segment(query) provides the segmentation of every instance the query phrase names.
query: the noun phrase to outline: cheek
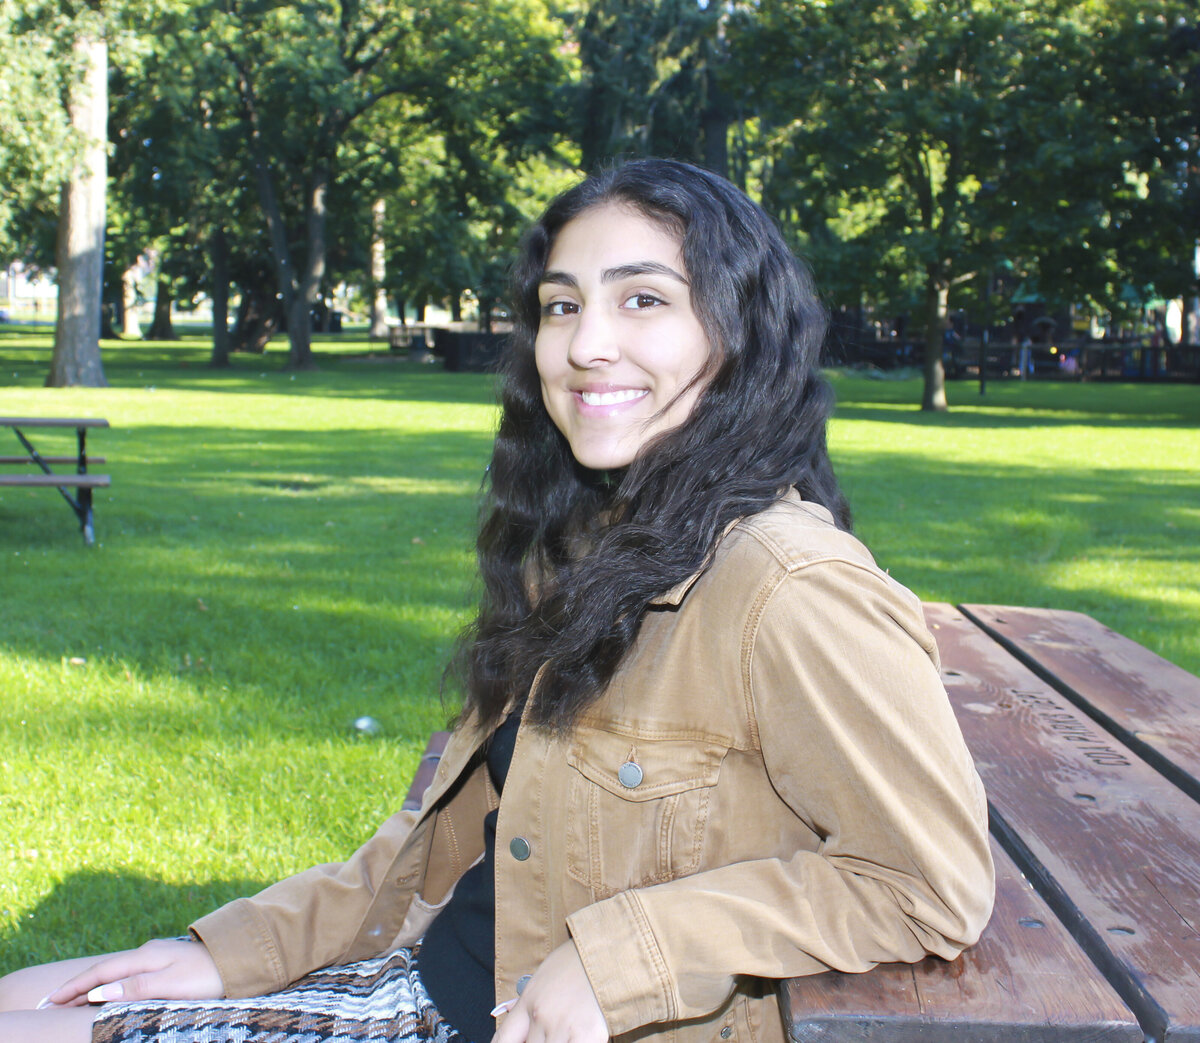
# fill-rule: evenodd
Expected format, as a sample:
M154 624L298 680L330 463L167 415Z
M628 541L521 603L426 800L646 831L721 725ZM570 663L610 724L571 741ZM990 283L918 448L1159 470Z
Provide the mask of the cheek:
M559 368L556 364L556 356L548 337L543 333L539 333L534 346L534 362L539 377L543 384L554 378Z
M679 353L677 373L681 384L686 384L695 378L700 377L698 385L688 391L688 397L698 396L707 384L711 374L707 372L714 368L717 361L702 327L697 324L689 329L686 336L680 340L683 345Z
M562 411L561 395L556 394L554 389L562 375L555 363L556 355L542 339L535 343L534 361L540 384L540 397L543 406L556 428L562 431L562 419L560 415Z

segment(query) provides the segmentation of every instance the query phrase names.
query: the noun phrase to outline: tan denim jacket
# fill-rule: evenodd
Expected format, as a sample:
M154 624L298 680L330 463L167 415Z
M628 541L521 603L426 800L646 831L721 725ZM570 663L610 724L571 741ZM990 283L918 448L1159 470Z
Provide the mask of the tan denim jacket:
M496 875L496 999L510 998L550 951L573 937L613 1035L688 1043L782 1043L783 1030L771 979L956 953L979 937L994 898L984 794L939 679L937 652L915 597L877 568L862 544L835 528L827 512L791 493L766 512L737 524L721 541L710 567L660 598L606 693L567 740L522 725L500 805ZM400 813L345 863L318 867L218 910L193 926L217 962L229 996L269 992L322 965L358 959L418 940L460 875L483 851L482 817L497 801L478 753L484 737L467 722L451 739L420 813Z

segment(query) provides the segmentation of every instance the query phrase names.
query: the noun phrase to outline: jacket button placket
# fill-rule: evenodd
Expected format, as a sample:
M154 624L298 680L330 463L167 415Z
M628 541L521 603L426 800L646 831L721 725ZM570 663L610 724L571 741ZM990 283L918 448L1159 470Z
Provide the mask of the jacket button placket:
M545 833L544 814L549 801L543 789L548 759L562 753L538 733L522 731L519 735L503 794L496 827L501 836L508 836L509 858L498 858L496 868L496 963L495 968L497 1001L512 997L518 978L531 972L531 957L543 958L560 940L552 926L560 921L550 910L545 854L541 839Z

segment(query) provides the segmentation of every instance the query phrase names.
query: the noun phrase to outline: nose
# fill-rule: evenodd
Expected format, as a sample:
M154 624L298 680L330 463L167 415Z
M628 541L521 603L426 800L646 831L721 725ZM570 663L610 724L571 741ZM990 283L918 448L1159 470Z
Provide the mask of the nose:
M613 364L620 356L617 323L602 307L585 307L579 313L573 329L568 347L568 358L572 366L581 369L590 369Z

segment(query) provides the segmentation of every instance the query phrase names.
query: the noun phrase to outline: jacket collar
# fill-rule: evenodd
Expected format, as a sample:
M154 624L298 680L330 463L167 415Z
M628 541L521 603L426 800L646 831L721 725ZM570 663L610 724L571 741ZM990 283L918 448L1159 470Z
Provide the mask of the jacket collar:
M692 587L700 577L710 566L720 545L734 528L738 526L745 519L740 517L728 523L715 544L712 551L700 569L663 593L651 599L649 604L653 606L667 606L678 607ZM780 490L779 500L799 504L803 499L795 488L790 486Z

